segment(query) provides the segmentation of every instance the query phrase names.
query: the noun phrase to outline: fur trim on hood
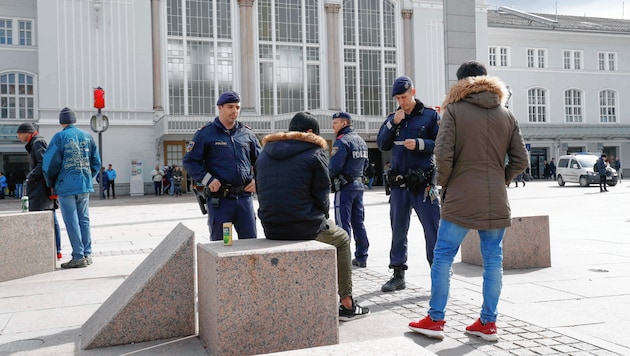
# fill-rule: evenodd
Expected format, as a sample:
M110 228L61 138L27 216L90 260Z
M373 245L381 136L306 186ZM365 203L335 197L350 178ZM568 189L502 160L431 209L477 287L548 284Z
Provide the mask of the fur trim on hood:
M323 149L327 149L327 144L326 140L319 136L313 133L309 133L293 131L283 132L278 133L270 134L264 137L262 141L262 146L269 142L283 141L292 140L296 140L314 144L319 146Z
M476 77L467 77L456 82L449 91L442 105L443 110L448 104L461 101L466 97L470 95L485 92L497 94L500 105L505 105L505 102L509 99L508 91L505 84L501 80L496 77L484 76L478 76Z

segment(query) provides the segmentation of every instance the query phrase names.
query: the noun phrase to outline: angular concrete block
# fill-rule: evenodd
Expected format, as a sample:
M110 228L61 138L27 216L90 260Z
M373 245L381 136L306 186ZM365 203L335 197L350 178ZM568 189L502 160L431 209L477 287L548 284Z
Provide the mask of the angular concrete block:
M551 266L549 216L530 216L528 217L512 217L512 227L507 228L503 243L503 269L509 269L542 268ZM477 230L471 230L466 237L461 247L461 254L462 262L482 266L483 262L479 246L479 236Z
M339 343L336 256L336 248L316 241L277 241L262 239L235 240L232 246L224 246L222 242L214 242L198 245L199 336L213 356L234 355L243 356L335 344Z
M56 251L54 239L54 223L51 211L43 211L39 212L19 213L0 214L0 251L2 251L2 258L0 258L0 282L54 271L56 266Z
M120 286L83 325L81 339L82 349L88 349L186 336L195 334L194 286L195 282L194 255L194 232L190 230L180 223L164 239L127 278Z

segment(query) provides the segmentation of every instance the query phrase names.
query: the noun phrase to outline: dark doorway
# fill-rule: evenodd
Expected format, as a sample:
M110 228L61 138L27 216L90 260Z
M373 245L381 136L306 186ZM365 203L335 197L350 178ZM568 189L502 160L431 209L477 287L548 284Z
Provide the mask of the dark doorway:
M530 153L531 165L530 169L531 169L530 173L533 177L537 179L541 179L543 175L544 169L544 162L547 158L547 150L544 148L536 148L532 147Z

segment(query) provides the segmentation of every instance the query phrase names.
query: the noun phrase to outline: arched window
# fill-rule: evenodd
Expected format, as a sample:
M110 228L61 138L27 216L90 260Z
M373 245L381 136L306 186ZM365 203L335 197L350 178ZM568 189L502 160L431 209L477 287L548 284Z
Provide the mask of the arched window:
M289 0L258 0L260 100L261 113L268 115L280 114L321 108L320 67L320 48L319 27L320 1L314 0L293 1Z
M34 119L34 83L33 76L23 73L15 73L5 73L0 75L0 119Z
M533 123L540 122L547 122L547 90L543 88L533 88L528 90L528 121Z
M617 117L616 110L616 92L610 89L606 89L599 92L600 112L600 123L613 123L617 122L616 117Z
M386 0L344 0L343 5L343 48L345 103L345 110L349 112L364 115L374 115L383 116L395 110L395 101L391 99L390 90L391 86L396 77L397 71L396 27L397 21L394 2Z
M567 89L564 93L564 99L565 121L567 123L579 123L583 122L582 91L577 89Z
M218 96L224 91L233 89L233 74L234 70L233 57L232 18L233 0L167 0L167 41L168 95L169 114L174 115L214 115L216 108L215 103Z

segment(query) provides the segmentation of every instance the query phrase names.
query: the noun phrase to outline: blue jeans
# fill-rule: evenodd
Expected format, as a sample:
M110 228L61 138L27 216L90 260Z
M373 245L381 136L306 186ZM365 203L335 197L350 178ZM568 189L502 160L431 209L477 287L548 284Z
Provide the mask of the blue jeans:
M432 283L429 316L434 320L444 320L449 293L452 263L464 238L469 230L454 223L441 219L439 224L437 241L435 246L433 263L431 269L431 277ZM482 323L495 322L498 314L497 308L502 286L502 265L503 255L502 251L505 228L488 230L479 230L481 252L483 259L483 303L480 318Z
M79 259L92 254L89 215L89 193L74 195L58 198L61 212L73 251L72 250L72 259Z

